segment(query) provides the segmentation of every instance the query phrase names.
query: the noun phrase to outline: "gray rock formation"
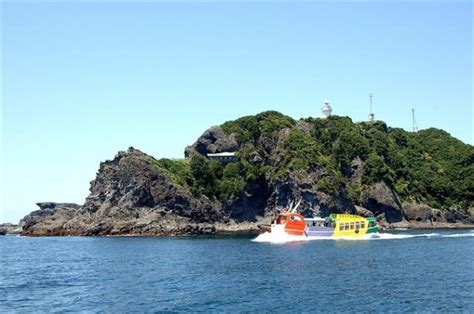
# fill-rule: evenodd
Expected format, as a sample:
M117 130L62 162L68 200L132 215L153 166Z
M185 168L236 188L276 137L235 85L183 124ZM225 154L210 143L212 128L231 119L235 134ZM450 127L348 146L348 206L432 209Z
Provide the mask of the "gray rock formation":
M374 214L383 225L395 223L399 223L407 219L403 210L399 199L396 193L384 182L378 182L372 185L363 198L362 203L363 207L374 213Z
M209 153L230 152L234 152L239 149L239 145L235 137L235 134L226 135L223 130L219 126L215 126L210 128L203 133L193 145L186 147L185 152L185 157L187 158L191 156L195 151L205 156Z
M347 198L343 192L339 192L338 195L330 195L325 192L318 189L317 182L323 178L330 178L326 172L322 169L315 169L311 172L302 171L290 173L287 177L274 183L274 190L268 203L278 208L285 208L289 206L290 202L295 202L301 199L301 203L298 209L304 216L312 216L317 215L326 216L332 213L355 213L355 207Z
M82 234L85 229L81 213L81 206L76 204L68 203L63 203L46 202L42 203L37 203L41 210L34 211L25 217L20 221L20 225L22 228L22 235L36 235L40 236L51 235L59 235Z
M406 217L410 224L409 228L452 228L468 226L474 224L474 218L472 214L458 209L450 209L447 211L433 208L425 204L409 203L403 203L403 208L406 214Z
M160 172L156 165L156 160L138 150L131 148L127 151L118 153L113 160L101 163L96 179L91 182L90 193L84 205L48 202L36 204L41 208L25 217L22 221L23 235L97 235L120 234L177 234L200 233L207 234L216 230L208 226L198 227L202 224L211 224L222 219L220 204L211 203L207 198L194 196Z
M260 217L272 216L271 207L268 203L271 192L271 188L266 180L260 180L247 186L246 190L243 192L230 202L223 206L228 217L240 223L245 222L257 222Z
M417 222L428 223L432 224L435 222L446 222L446 219L442 213L441 210L435 209L423 204L407 203L403 203L403 207L406 214L408 220L413 222Z
M136 208L164 208L171 213L186 217L198 222L213 222L221 218L218 205L212 203L206 198L193 196L190 192L174 182L158 170L156 159L135 149L131 148L126 152L121 152L112 160L101 163L96 179L91 182L90 193L83 208L92 213L98 212L100 216L108 216L110 209L117 208L122 209L122 214L128 216L125 210L132 211Z
M4 224L0 224L0 235L13 234L17 234L21 233L21 229L19 226L19 225L8 223L2 223Z

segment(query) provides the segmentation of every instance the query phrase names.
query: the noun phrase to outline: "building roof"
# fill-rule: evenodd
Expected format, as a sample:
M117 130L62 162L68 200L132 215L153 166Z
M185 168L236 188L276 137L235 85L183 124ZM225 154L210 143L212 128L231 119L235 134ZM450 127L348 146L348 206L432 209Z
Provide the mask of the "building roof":
M224 152L220 153L211 153L207 154L207 157L235 157L236 155L236 153L234 152Z

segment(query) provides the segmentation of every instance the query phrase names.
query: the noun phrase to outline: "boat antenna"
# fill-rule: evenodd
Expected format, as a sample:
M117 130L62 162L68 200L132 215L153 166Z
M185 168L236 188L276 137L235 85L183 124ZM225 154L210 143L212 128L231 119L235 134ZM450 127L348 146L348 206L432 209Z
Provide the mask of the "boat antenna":
M299 201L297 204L291 211L292 212L296 212L297 209L301 203L302 199L301 197Z
M292 211L293 203L294 205L294 200L291 200L291 201L288 206L289 210L290 213Z

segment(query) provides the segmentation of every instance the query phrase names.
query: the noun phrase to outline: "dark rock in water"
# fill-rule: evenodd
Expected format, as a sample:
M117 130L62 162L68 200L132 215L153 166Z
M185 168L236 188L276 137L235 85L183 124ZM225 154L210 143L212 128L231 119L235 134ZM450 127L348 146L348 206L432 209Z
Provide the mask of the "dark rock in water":
M83 224L81 213L81 208L78 204L45 202L46 203L36 203L42 209L32 212L21 220L20 224L22 227L22 234L25 235L42 235L40 236L54 235L82 234Z
M463 212L459 210L455 209L449 209L449 211L445 214L446 220L449 223L455 223L460 222L468 224L474 224L474 217L470 215L466 212Z
M21 231L21 229L19 225L8 223L2 223L4 224L0 224L0 235L13 234L19 234Z
M183 229L184 233L194 235L211 235L216 233L216 229L215 227L210 225L211 226L192 225L188 225Z

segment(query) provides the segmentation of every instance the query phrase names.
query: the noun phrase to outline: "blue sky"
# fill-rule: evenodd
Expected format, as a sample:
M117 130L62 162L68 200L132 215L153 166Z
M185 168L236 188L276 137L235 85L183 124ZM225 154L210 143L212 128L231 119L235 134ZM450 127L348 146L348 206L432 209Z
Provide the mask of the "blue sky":
M2 186L0 222L15 222L36 208L35 203L41 201L62 201L82 203L101 161L113 158L117 151L133 146L156 157L182 158L185 145L191 144L207 128L225 121L271 109L297 118L320 115L320 108L325 97L331 101L334 114L350 116L354 121L366 120L368 111L368 94L373 92L375 116L393 126L411 129L411 108L415 108L419 128L434 127L444 129L466 143L473 144L472 75L472 2L325 2L197 3L188 1L177 3L164 2L118 3L96 2L2 3L2 152L1 156Z

